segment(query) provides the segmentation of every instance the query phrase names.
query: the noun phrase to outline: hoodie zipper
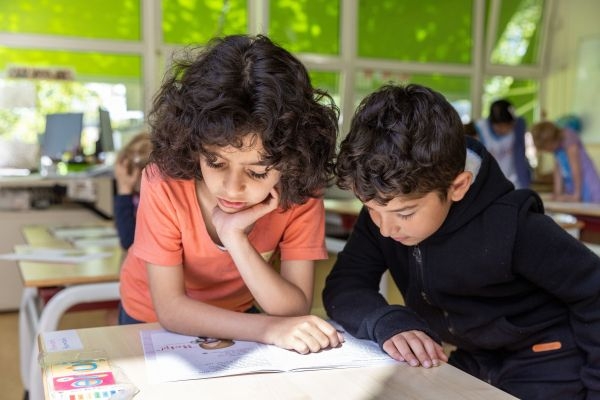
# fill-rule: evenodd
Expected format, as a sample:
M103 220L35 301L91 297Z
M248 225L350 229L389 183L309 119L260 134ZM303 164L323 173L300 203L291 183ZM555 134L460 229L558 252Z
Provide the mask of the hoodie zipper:
M427 304L432 305L425 291L423 264L422 254L419 246L418 245L413 248L413 256L416 262L417 268L417 278L420 284L420 294L422 298Z
M413 248L413 256L416 262L417 268L417 278L420 284L421 289L420 294L421 297L428 305L433 306L425 290L424 273L424 267L422 253L420 248L418 245ZM442 313L446 328L450 334L454 335L455 331L450 322L448 312L443 309L439 309Z

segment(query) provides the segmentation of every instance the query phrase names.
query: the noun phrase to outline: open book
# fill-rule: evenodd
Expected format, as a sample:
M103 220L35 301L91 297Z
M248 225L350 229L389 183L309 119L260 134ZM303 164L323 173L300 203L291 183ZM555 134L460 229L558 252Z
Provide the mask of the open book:
M376 343L370 341L357 339L344 332L345 341L340 347L304 355L274 346L252 342L202 338L180 335L162 330L140 331L145 357L149 381L154 383L206 378L253 373L297 371L324 369L360 367L396 363L380 349Z

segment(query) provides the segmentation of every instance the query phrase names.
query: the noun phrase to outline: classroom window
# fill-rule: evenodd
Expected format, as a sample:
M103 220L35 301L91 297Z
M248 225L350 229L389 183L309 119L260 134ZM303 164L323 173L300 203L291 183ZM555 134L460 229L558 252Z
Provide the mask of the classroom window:
M341 101L340 96L339 84L340 80L340 75L338 72L316 71L309 71L311 82L313 86L325 91L332 97L335 103L339 106Z
M379 70L362 70L357 72L356 76L354 105L357 106L363 98L383 85L389 83L400 83L402 84L415 83L427 86L443 94L452 104L458 112L464 123L470 120L471 105L470 96L470 78L465 76L453 76L438 74L420 74Z
M335 55L339 54L340 6L340 0L280 0L269 2L269 35L276 42L290 51L298 53L315 53L329 55Z
M358 19L358 47L357 52L360 57L390 59L408 61L469 64L471 60L472 36L472 12L473 6L471 0L424 0L417 3L413 0L389 0L379 1L359 0Z
M516 114L523 117L529 125L540 118L535 117L541 112L537 108L539 105L539 83L537 80L516 78L512 76L492 76L486 78L484 84L483 107L483 116L489 115L489 107L494 100L503 98L507 99L514 105Z
M99 52L73 52L42 50L0 48L0 69L5 71L4 76L0 77L0 137L36 144L38 135L44 131L45 114L60 112L84 112L84 126L83 139L84 151L93 152L92 143L98 133L86 128L97 126L98 107L102 106L108 109L115 129L124 133L141 128L143 121L142 90L140 81L141 57L136 55L97 53Z
M99 39L140 40L141 36L140 5L140 0L88 0L84 1L62 0L26 0L12 0L8 1L0 1L0 32L22 33L66 36Z
M538 61L540 46L540 30L542 26L543 8L543 0L503 0L500 4L501 6L498 21L498 26L490 60L492 64L507 65L527 65L536 64Z
M198 1L162 0L162 30L165 43L186 45L191 44L205 44L213 37L234 34L243 34L247 32L247 5L246 0L210 0Z

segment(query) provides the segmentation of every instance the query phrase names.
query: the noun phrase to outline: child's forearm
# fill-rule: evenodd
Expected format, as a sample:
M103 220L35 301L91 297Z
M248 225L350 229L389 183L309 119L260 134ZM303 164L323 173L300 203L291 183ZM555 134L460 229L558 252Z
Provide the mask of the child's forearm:
M166 329L184 335L255 341L264 342L264 330L267 324L266 316L258 314L250 314L228 310L195 300L183 295L180 299L175 299L161 309L157 307L157 313L160 324Z
M263 311L271 315L288 316L304 315L308 313L311 307L312 295L308 296L297 286L283 277L257 252L245 235L234 241L228 241L227 248L244 281Z

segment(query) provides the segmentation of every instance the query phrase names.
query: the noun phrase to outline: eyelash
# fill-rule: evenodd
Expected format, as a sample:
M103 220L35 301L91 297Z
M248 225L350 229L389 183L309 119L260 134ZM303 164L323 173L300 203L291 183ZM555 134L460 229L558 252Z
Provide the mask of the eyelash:
M222 167L223 167L224 164L222 163L216 163L211 161L207 159L206 161L206 165L210 168L214 169L218 169Z
M268 171L267 171L263 173L259 173L249 170L248 175L253 179L259 180L266 179L268 176ZM209 168L216 169L222 168L224 165L224 163L216 163L209 160L206 160L206 164Z
M260 180L265 179L268 177L268 171L263 173L257 173L253 171L250 171L248 172L251 178Z

